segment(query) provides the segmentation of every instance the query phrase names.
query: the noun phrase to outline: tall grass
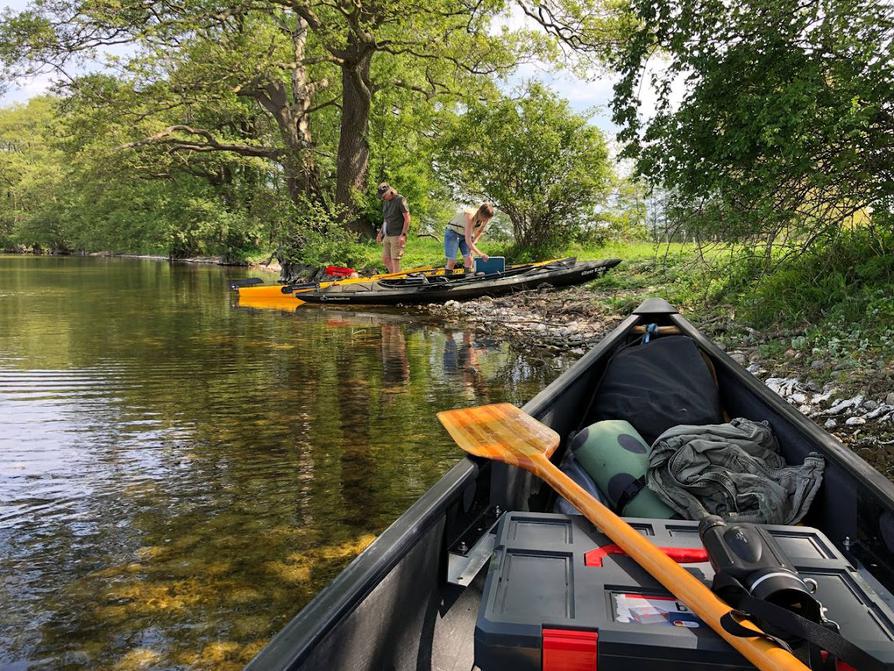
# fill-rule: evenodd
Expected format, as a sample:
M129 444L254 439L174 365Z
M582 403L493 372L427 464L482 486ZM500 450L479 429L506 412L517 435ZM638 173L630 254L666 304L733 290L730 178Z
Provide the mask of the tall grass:
M750 287L740 290L743 315L757 326L762 327L777 323L789 323L812 322L832 318L842 322L862 322L869 318L874 309L894 317L894 255L884 253L885 245L879 245L879 239L864 230L845 232L832 242L817 247L789 263L773 274L757 278Z

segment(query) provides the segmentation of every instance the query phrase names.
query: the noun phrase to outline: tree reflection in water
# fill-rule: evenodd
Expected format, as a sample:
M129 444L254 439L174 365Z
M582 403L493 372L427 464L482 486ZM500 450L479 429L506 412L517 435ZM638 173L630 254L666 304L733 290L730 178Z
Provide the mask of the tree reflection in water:
M232 305L226 283L233 270L114 259L0 257L0 574L0 665L54 669L241 668L269 638L460 456L435 419L436 410L487 402L528 400L568 363L551 357L546 362L501 342L486 343L469 333L391 312L347 312L303 307L294 312L242 309Z

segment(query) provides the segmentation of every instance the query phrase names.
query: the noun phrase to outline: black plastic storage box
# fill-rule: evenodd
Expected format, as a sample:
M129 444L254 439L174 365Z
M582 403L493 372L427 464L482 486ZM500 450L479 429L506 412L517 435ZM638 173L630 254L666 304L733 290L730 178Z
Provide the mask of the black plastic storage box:
M496 545L487 576L475 632L475 664L484 671L511 669L515 671L637 671L641 670L742 671L754 668L592 525L580 516L511 512L504 515L498 527ZM827 610L827 617L840 625L842 635L881 661L894 663L894 615L822 533L809 527L771 526L767 528L803 576L817 580L817 597ZM714 575L698 537L697 522L629 518L628 522L709 585Z

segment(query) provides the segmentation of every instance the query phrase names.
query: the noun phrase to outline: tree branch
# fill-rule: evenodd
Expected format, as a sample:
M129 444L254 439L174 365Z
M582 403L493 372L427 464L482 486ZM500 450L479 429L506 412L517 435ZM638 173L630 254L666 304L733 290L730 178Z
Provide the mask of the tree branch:
M242 156L272 159L277 159L283 156L283 150L276 148L227 143L218 141L209 130L193 128L183 125L173 125L145 139L121 145L119 149L133 149L141 146L162 144L171 145L179 149L198 152L221 151L235 153ZM183 133L204 138L205 142L185 141L174 136L178 133Z

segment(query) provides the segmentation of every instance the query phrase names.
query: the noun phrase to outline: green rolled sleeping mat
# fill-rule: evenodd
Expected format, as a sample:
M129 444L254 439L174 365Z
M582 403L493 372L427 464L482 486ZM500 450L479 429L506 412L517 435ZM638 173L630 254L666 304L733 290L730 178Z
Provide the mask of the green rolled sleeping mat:
M609 500L614 511L623 516L669 519L675 515L674 511L663 503L656 494L645 486L645 478L648 467L649 446L629 422L622 420L603 420L590 425L575 435L570 445L576 459Z

